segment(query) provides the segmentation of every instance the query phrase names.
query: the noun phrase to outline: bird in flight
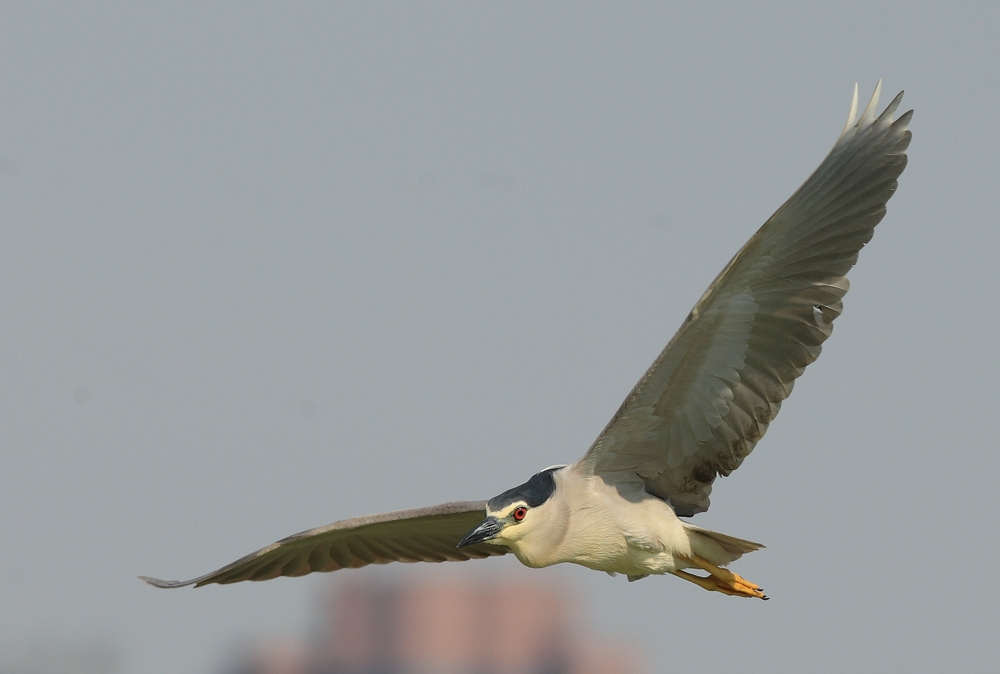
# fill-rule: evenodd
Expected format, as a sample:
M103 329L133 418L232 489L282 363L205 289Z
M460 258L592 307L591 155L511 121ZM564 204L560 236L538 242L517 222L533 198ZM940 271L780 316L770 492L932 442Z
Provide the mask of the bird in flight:
M488 501L459 502L348 519L290 536L208 574L184 582L140 578L160 588L255 581L385 563L462 561L512 553L525 565L536 568L567 562L637 580L652 574L672 574L707 589L733 596L767 598L759 587L724 567L763 545L704 529L680 519L707 510L713 481L736 470L766 432L796 380L817 357L843 307L848 282L846 275L883 217L907 161L912 109L894 119L902 92L876 117L881 81L859 118L857 86L846 125L829 154L803 185L761 227L722 270L584 456L571 464L548 468Z

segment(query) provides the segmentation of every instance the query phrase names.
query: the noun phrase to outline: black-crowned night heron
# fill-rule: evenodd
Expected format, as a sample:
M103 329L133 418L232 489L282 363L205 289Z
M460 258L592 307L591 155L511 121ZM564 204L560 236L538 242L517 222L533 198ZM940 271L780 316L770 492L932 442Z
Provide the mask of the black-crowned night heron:
M651 574L671 573L706 589L736 596L765 598L759 587L721 567L764 546L697 527L679 519L707 510L713 480L737 469L766 431L802 371L818 357L848 290L846 275L883 216L905 165L912 110L893 120L902 93L876 118L881 82L857 121L857 86L845 129L820 167L734 257L705 292L668 345L644 375L586 454L573 464L548 468L487 502L459 502L345 520L288 537L209 574L183 582L143 578L152 585L168 588L295 576L394 561L457 561L513 553L525 565L536 568L568 561L635 580ZM698 568L708 575L687 572Z

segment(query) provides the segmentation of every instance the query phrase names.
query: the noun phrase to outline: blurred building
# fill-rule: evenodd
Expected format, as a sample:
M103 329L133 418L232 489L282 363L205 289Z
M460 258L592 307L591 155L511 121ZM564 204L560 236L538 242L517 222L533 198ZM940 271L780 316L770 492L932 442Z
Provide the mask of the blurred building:
M628 645L586 632L570 599L560 590L516 576L504 581L483 585L470 578L443 579L436 578L403 584L387 585L361 579L339 583L327 601L317 638L309 642L273 641L256 644L233 674L638 674L641 660Z

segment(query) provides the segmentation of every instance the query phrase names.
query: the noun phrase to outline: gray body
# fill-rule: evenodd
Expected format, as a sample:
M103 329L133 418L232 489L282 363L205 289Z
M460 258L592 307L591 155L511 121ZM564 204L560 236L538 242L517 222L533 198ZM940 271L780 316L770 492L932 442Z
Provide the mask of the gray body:
M805 368L818 357L849 286L846 275L873 234L905 166L912 110L894 119L902 93L876 118L881 82L868 105L857 119L857 88L847 122L832 151L814 173L738 252L698 301L672 340L643 376L586 454L571 465L547 469L487 502L463 502L346 520L291 536L209 574L185 582L144 579L160 588L256 580L395 561L457 561L513 552L527 567L542 567L566 561L635 579L667 572L723 593L764 598L758 587L719 567L764 546L696 527L678 518L707 510L713 481L736 470L762 437ZM705 569L709 576L694 576L683 569Z

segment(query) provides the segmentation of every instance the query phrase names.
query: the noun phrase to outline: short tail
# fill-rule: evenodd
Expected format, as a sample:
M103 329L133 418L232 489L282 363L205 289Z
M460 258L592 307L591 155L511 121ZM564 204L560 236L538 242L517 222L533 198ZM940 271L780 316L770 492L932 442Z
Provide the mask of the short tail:
M727 564L739 558L744 554L764 548L763 544L745 540L717 532L701 528L684 522L683 526L689 534L693 552L720 566Z

